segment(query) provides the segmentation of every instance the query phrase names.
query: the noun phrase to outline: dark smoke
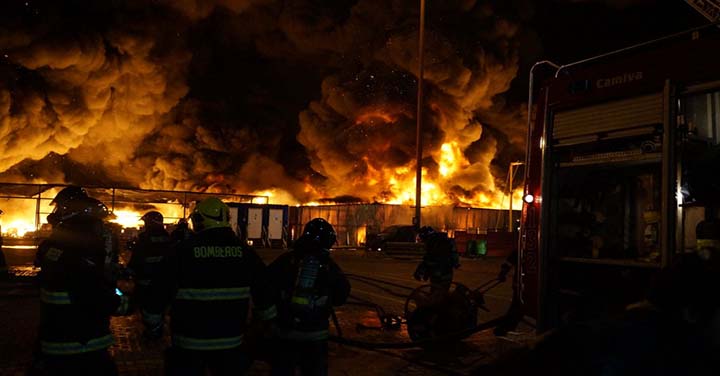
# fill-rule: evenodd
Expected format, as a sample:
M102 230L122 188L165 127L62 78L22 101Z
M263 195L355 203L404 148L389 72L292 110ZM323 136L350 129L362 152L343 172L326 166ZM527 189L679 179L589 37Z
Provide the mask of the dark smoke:
M389 0L332 1L166 1L83 1L4 1L0 10L0 134L3 140L0 167L2 181L24 180L89 184L118 184L154 188L247 193L275 187L286 191L299 201L350 195L365 200L383 199L392 187L391 176L378 171L413 166L417 61L417 1ZM523 108L504 104L501 97L517 74L520 21L508 16L507 6L468 0L429 2L426 48L425 166L430 176L460 197L498 190L508 162L522 157ZM453 140L469 164L451 177L438 177L441 145Z

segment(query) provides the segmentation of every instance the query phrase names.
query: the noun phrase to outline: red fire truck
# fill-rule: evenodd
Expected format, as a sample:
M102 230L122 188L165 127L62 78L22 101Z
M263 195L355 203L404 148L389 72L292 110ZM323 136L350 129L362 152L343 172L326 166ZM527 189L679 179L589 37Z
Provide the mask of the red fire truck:
M619 312L628 304L642 299L654 276L680 253L694 251L696 225L707 216L716 216L715 205L708 205L700 181L720 174L720 165L697 171L710 151L717 150L720 140L720 33L714 24L563 66L547 62L536 64L538 74L546 73L535 91L532 87L534 69L531 73L530 114L520 244L520 295L528 316L535 317L540 332L566 322Z

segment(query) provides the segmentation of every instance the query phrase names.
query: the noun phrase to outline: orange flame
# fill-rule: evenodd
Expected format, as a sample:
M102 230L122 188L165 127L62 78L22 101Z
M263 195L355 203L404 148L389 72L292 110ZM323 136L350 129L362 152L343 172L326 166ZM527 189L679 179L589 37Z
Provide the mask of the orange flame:
M457 142L451 141L441 145L439 152L435 159L439 161L435 171L430 171L426 166L422 170L421 206L462 204L475 207L502 209L509 207L509 198L506 192L497 189L492 181L486 182L482 192L471 192L464 194L451 193L455 185L454 179L470 165ZM374 167L370 157L366 156L361 159L365 165L364 175L355 178L351 183L353 186L377 189L382 186L382 192L372 200L382 203L404 205L414 205L416 196L416 174L414 161L405 166L390 168L382 168ZM517 189L513 194L513 207L519 209L521 205L522 189Z
M434 166L424 166L422 172L421 205L449 205L456 204L488 208L508 208L510 200L509 194L496 187L492 178L483 178L489 181L471 181L473 175L489 177L490 171L468 171L470 167L480 167L467 160L464 151L467 145L452 135L458 132L446 132L447 139L431 156L438 164ZM385 167L381 155L393 147L392 140L380 137L369 144L365 155L359 158L355 165L356 174L346 181L339 183L345 186L337 191L358 192L357 196L381 203L393 204L414 205L416 196L416 171L415 160L402 166ZM391 125L399 121L401 117L411 119L414 115L403 107L384 104L367 106L355 117L354 124L364 126ZM306 180L305 192L310 198L326 197L323 187L317 187ZM519 208L521 204L521 189L512 194L513 206ZM332 192L338 187L327 187L328 191ZM436 103L430 105L438 112Z
M398 115L405 112L399 109L395 110L381 106L377 106L367 109L355 119L355 125L371 125L371 126L391 123L395 123L398 119Z

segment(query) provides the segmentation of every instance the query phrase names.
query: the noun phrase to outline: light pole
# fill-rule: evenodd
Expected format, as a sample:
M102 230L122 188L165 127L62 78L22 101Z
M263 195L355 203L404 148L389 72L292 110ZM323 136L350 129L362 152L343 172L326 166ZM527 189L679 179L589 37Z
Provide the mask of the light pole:
M424 35L425 13L425 0L420 0L419 40L418 49L418 57L419 61L418 74L417 106L416 125L416 202L414 224L418 230L421 225L422 167L422 140L423 98L424 55Z

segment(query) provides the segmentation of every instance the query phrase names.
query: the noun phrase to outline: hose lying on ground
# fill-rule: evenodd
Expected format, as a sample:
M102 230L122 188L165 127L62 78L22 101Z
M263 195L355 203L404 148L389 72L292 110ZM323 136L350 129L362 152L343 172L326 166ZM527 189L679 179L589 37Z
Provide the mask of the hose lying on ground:
M334 318L333 322L338 330L339 336L330 336L330 340L337 343L367 349L405 349L421 347L431 344L444 342L452 340L459 340L480 331L495 327L501 323L506 319L505 315L499 317L473 327L432 338L425 339L412 342L371 342L349 339L342 336L339 324ZM402 285L380 279L358 275L350 274L346 274L347 278L352 278L364 283L373 285L395 296L399 296L398 294L388 289L368 281L376 282L408 290L415 290L416 288ZM386 316L385 311L380 305L364 299L352 295L351 297L359 302L348 302L351 304L371 307L375 309L381 321ZM483 284L474 290L482 294L503 283L495 278Z
M431 344L444 342L452 340L459 340L477 332L494 327L501 323L506 318L502 316L478 325L474 327L455 332L449 333L445 335L421 340L413 342L370 342L350 339L331 335L329 339L334 342L346 345L358 347L366 349L404 349L420 347Z
M374 308L380 322L380 326L369 326L359 323L355 327L361 329L393 330L399 330L405 321L400 315L389 314L385 312L384 308L378 304L352 295L349 296L356 301L346 301L346 305L353 305ZM336 325L338 329L340 328Z

